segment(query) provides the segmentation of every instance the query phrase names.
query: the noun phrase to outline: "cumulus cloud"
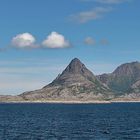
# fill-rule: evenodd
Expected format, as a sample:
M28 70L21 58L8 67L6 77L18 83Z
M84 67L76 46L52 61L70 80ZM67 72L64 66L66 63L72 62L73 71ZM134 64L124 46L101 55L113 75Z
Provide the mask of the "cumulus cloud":
M35 44L36 39L35 38L32 34L28 33L21 33L23 34L19 34L14 37L13 36L12 42L12 46L16 47L17 48L35 48L38 46L36 45Z
M70 16L70 19L79 23L85 23L92 20L96 20L101 18L105 15L104 14L109 12L113 10L112 9L111 7L97 7L93 9L88 11L81 12L77 14L73 15Z
M96 43L95 39L94 39L91 37L87 37L86 39L85 37L84 43L87 45L95 45Z
M51 34L47 36L47 37L42 43L43 46L49 48L65 48L70 47L70 42L67 40L66 40L64 36L56 32L52 32Z
M12 38L11 45L13 47L21 49L28 48L34 49L36 48L40 49L38 48L66 48L71 46L70 42L68 40L67 41L63 35L56 32L51 32L42 43L38 44L36 44L36 40L34 36L31 34L27 32L28 33L25 33L19 34ZM0 48L0 53L3 49Z

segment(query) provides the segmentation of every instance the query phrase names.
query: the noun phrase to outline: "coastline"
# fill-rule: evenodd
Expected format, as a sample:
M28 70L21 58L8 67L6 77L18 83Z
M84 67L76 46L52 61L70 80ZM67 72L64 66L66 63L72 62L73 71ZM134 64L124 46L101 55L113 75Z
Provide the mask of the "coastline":
M108 104L112 102L106 101L56 101L50 100L48 101L4 101L0 102L1 103L5 103L3 104L10 103L20 103L18 104L22 103L20 104L29 103L46 103L50 104L48 103L53 104Z
M51 100L41 101L37 100L39 101L0 101L0 105L1 104L16 103L15 104L17 103L18 104L22 103L20 104L28 103L26 104L30 103L28 104L32 103L36 103L34 104L39 103L47 103L50 104L48 103L53 104L105 104L120 103L140 103L140 100L136 100L124 101L126 100L122 101L124 100L110 101L63 101L59 100L57 101Z

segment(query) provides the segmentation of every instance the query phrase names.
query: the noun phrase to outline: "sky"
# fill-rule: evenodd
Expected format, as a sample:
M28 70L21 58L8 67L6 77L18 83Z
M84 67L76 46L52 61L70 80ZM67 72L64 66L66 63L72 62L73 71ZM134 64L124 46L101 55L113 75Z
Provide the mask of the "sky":
M119 65L127 62L140 61L140 7L139 9L140 1L138 0L58 0L0 0L0 95L16 95L23 92L41 88L51 82L58 74L62 72L72 59L76 57L80 59L95 75L112 72Z

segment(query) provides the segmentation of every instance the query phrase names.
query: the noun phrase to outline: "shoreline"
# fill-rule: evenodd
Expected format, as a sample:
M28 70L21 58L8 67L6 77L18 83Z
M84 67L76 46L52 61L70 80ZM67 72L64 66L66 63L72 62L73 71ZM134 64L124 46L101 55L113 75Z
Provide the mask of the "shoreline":
M42 104L40 103L45 104L45 103L48 104L46 103L50 104L48 103L53 104L105 104L120 103L140 103L140 99L139 101L118 101L120 100L116 101L53 101L49 100L51 101L0 101L0 104L4 104L13 103L21 104L28 103L26 104L30 103L28 104L34 103L35 104L39 103Z

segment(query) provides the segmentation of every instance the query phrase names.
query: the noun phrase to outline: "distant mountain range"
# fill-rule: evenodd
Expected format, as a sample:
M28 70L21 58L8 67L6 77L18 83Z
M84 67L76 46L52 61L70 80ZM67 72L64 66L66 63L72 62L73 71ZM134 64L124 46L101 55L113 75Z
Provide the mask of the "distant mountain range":
M84 101L117 101L134 101L139 100L140 102L140 63L138 62L127 63L120 66L113 72L109 74L104 74L95 76L91 71L87 69L85 65L77 58L74 58L62 73L58 75L56 79L46 86L41 89L24 93L17 96L0 96L0 101Z

